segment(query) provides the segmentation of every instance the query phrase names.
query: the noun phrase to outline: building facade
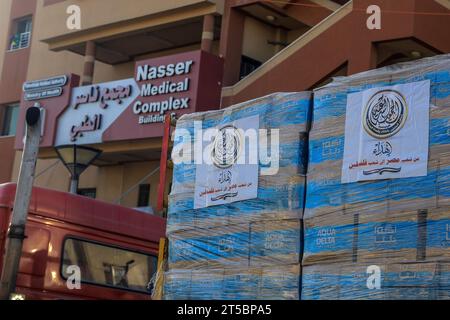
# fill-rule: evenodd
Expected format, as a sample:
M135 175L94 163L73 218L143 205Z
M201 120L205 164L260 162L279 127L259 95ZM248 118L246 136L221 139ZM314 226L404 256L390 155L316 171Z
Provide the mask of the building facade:
M332 77L351 74L399 62L450 52L450 0L289 0L275 1L234 0L179 0L175 1L143 0L2 0L0 5L0 147L2 158L0 169L0 183L17 180L21 156L24 110L37 101L46 112L35 182L37 186L67 191L70 183L69 173L58 159L54 146L79 143L103 150L101 157L80 176L79 193L109 202L154 211L159 181L158 170L162 140L161 116L173 109L177 114L220 108L278 91L298 91L309 90L327 83ZM34 80L54 78L65 75L62 91L47 99L36 98L36 90L27 91L23 84L46 86ZM381 26L374 29L367 27L368 9L373 4L381 9ZM102 127L91 119L102 115ZM94 98L97 89L100 94L100 102ZM105 93L112 91L121 97L114 97ZM155 78L151 72L153 66L164 67L155 69ZM77 16L81 24L76 28Z

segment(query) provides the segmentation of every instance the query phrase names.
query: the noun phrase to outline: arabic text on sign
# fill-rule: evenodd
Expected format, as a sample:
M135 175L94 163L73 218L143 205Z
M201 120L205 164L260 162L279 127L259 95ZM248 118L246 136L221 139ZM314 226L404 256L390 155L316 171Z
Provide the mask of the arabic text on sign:
M100 88L99 86L95 86L91 87L89 93L77 96L75 102L74 109L77 109L79 105L90 103L100 102L100 107L104 109L108 107L107 101L117 101L118 104L121 104L123 99L130 97L132 93L132 85L124 86L119 86L115 88Z
M71 138L72 143L73 142L77 140L77 138L82 137L84 132L90 132L98 130L101 128L101 123L102 115L98 114L94 116L92 120L90 119L89 115L86 115L84 121L78 126L72 126L70 134Z

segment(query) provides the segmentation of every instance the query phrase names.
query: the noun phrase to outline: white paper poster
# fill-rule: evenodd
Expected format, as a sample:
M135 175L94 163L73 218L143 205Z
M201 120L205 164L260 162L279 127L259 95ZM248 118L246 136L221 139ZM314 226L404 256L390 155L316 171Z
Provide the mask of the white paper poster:
M347 100L344 153L341 183L347 183L358 181L425 176L427 175L427 167L429 144L429 118L430 80L425 81L375 88L348 95Z
M203 142L203 163L196 165L196 172L194 206L195 209L224 204L255 198L257 197L258 181L258 142L259 120L259 116L253 116L230 122L217 128L211 140Z

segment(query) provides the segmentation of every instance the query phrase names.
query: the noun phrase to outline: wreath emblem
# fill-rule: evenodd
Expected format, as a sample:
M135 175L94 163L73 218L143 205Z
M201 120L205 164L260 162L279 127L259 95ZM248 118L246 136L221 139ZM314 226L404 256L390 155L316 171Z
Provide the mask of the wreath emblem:
M241 134L237 128L231 125L228 125L221 128L214 138L211 153L211 157L213 164L217 167L222 169L230 167L235 164L241 153L242 145L242 138Z
M402 94L394 90L383 90L374 94L369 100L364 110L363 117L363 124L366 131L369 135L378 139L383 139L391 137L400 131L405 124L408 114L408 108L406 100Z

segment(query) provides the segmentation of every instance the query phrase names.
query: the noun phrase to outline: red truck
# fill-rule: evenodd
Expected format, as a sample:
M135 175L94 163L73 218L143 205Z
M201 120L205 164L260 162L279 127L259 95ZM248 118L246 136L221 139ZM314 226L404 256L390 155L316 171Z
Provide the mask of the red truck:
M150 299L150 278L156 273L159 239L165 235L165 219L131 209L72 194L34 187L31 199L24 243L17 282L16 292L24 295L28 299ZM0 184L0 272L3 264L6 236L15 196L16 184ZM81 283L78 289L73 286L74 267L79 271Z

